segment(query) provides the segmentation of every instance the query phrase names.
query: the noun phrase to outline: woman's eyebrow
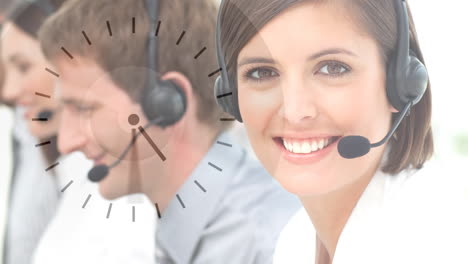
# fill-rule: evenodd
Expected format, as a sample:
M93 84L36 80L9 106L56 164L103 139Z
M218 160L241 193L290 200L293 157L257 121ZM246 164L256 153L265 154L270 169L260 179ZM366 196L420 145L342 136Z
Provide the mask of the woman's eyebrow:
M328 48L330 49L323 50L313 54L307 58L307 61L315 60L323 56L327 55L340 54L344 54L349 55L355 57L357 57L357 55L351 51L341 48ZM262 63L269 64L276 64L276 62L274 59L262 57L249 57L242 59L238 64L239 68L245 65L250 64Z
M308 57L307 61L315 60L323 56L327 55L340 54L344 54L349 55L355 57L357 57L357 55L351 51L341 48L331 48L321 51L318 52Z
M274 64L276 63L275 60L271 59L272 58L256 57L250 57L252 58L247 58L243 59L238 63L238 67L240 67L248 64L263 63L270 64Z

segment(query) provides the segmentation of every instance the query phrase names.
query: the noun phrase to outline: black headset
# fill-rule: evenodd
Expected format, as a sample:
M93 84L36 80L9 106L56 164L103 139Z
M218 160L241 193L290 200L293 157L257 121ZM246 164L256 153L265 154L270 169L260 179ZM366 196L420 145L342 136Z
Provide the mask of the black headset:
M148 60L147 65L149 69L145 83L145 85L140 102L144 113L147 119L153 124L163 128L177 123L183 116L186 111L187 103L186 95L185 94L181 87L171 80L161 80L156 76L157 48L156 36L152 34L152 30L149 31L147 43ZM159 0L146 0L146 8L147 6L150 25L151 29L155 26L158 21L159 7Z
M386 90L388 99L394 108L400 111L408 110L419 102L423 96L427 88L429 78L425 65L417 58L415 53L410 50L410 36L408 12L405 0L397 0L396 8L398 23L398 40L396 49L387 66L387 75ZM221 69L221 74L217 79L215 83L215 95L218 105L226 112L233 116L241 123L242 121L238 103L236 79L229 79L223 50L221 46L221 14L226 0L221 3L218 18L216 32L216 45L218 62Z

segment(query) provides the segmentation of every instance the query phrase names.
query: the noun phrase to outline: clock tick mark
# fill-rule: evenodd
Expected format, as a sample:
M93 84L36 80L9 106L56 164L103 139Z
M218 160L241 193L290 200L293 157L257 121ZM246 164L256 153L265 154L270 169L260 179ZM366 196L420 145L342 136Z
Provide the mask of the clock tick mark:
M132 206L132 222L135 222L136 215L135 217L136 214L135 211L135 206Z
M52 70L48 68L45 68L45 70L56 77L60 77L60 75Z
M61 47L61 49L70 59L74 59L74 58L71 54L65 47Z
M206 50L208 48L204 47L199 51L200 52L196 54L194 58L195 60L199 58Z
M155 205L157 213L159 220L161 217L161 215L159 207L157 203L155 203Z
M46 118L32 118L32 121L46 122L49 120Z
M197 186L204 192L206 193L207 192L205 188L196 180L194 181Z
M59 165L59 162L56 162L56 163L52 165L45 169L46 172L54 168Z
M217 144L223 145L228 147L232 147L234 145L226 143L221 141L217 141Z
M234 118L220 118L220 121L224 121L222 122L226 121L231 122L237 120Z
M112 207L112 203L110 203L108 209L107 215L106 218L109 219Z
M88 44L88 45L92 45L92 43L87 35L85 31L82 31L82 35L83 35Z
M51 96L49 95L48 95L38 92L35 92L35 95L46 98L49 98L50 100Z
M178 193L176 196L178 200L182 207L183 208L185 209L186 208L184 203L180 197Z
M74 181L72 180L63 188L62 189L61 191L62 193L66 191Z
M215 71L209 74L208 77L211 77L222 71L222 68L220 68Z
M223 94L217 96L218 99L221 98L229 96L232 96L234 94L231 92Z
M159 19L158 23L155 33L155 37L158 37L161 24L161 22Z
M222 168L221 168L210 162L208 162L209 165L219 171L222 172Z
M186 32L187 31L183 31L180 36L178 40L177 41L176 45L179 45L181 42Z
M109 35L110 36L112 37L113 33L112 35L112 29L109 21L106 21L106 23Z
M84 209L92 196L93 195L89 194L84 203L82 206L83 210Z
M51 141L45 141L47 142L43 142L35 145L35 147L39 147L51 144Z

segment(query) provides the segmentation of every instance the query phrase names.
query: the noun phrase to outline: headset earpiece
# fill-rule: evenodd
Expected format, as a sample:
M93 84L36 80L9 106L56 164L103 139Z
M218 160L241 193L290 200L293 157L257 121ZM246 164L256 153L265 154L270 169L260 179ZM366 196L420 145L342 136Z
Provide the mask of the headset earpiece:
M427 70L424 64L419 60L414 52L410 50L410 44L409 19L407 10L405 0L398 0L396 11L398 16L398 27L399 37L396 50L388 65L387 76L387 81L386 85L387 89L387 97L394 108L401 112L410 101L415 105L420 101L426 91L429 79Z
M237 121L242 122L242 118L239 109L237 100L236 102L237 96L237 90L231 91L228 86L225 85L224 79L220 76L218 76L215 82L215 93L214 95L217 101L217 103L223 110L225 112L235 117ZM232 93L232 95L229 94Z
M168 80L160 80L155 74L148 72L141 100L141 105L146 118L155 125L163 128L169 126L173 125L181 119L185 113L187 106L187 98L182 88L177 85L174 81ZM149 33L147 42L148 56L148 67L150 71L156 71L157 51L157 44L156 37ZM146 6L148 10L148 15L151 25L157 20L158 12L158 0L146 0Z
M161 80L156 82L155 86L151 87L143 93L143 97L141 101L141 105L146 118L155 125L163 128L177 123L183 116L186 111L187 100L184 92L174 81L168 80Z

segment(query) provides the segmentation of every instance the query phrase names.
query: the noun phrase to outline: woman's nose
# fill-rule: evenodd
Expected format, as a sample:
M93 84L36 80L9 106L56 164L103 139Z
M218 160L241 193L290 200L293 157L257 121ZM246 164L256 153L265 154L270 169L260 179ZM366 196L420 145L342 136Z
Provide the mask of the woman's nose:
M298 123L304 120L315 119L318 113L317 103L319 98L314 95L314 91L313 87L308 86L305 82L299 79L294 80L290 80L283 83L282 95L283 99L283 114L285 119L292 123Z
M8 103L13 104L17 102L21 97L23 93L21 85L11 74L5 73L4 78L5 76L4 82L0 90L1 92L0 98L5 102Z

